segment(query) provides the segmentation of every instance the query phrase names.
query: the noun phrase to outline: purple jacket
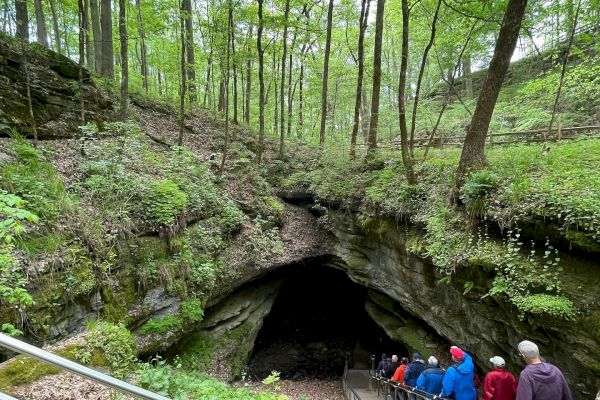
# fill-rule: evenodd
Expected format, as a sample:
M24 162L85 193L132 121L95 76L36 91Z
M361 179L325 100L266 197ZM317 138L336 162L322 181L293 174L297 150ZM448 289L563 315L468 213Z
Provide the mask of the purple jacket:
M541 363L539 364L533 364L529 365L521 372L519 380L516 399L519 400L572 400L571 393L568 384L561 371L553 365L548 363Z

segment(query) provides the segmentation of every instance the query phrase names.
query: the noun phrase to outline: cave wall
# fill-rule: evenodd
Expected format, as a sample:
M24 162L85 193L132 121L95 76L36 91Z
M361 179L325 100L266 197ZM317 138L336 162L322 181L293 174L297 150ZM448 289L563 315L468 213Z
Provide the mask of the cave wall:
M598 309L585 310L586 315L577 321L529 320L519 320L517 311L508 304L489 298L482 299L492 277L484 273L467 276L459 272L450 284L437 284L441 277L432 265L408 254L405 248L406 234L404 228L388 221L380 221L366 232L358 223L352 214L329 210L329 218L332 232L338 241L334 252L341 260L336 267L344 269L353 280L384 293L400 303L403 308L425 322L453 344L459 345L471 353L480 366L487 366L489 358L495 355L503 356L513 371L518 372L523 368L516 349L519 341L529 339L539 344L543 357L561 368L566 375L577 398L588 398L597 391L600 382L600 330L588 325L589 315L597 315ZM600 299L600 289L592 279L588 287L579 287ZM476 281L476 289L464 296L462 287L467 279ZM580 277L580 285L585 285L585 277Z

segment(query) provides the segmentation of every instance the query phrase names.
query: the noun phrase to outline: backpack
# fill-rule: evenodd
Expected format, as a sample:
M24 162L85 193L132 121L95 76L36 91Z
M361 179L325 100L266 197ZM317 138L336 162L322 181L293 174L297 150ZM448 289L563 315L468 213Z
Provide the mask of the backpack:
M380 371L378 371L379 375L381 376L385 376L387 371L391 364L389 360L385 359L386 360L382 360L382 367Z

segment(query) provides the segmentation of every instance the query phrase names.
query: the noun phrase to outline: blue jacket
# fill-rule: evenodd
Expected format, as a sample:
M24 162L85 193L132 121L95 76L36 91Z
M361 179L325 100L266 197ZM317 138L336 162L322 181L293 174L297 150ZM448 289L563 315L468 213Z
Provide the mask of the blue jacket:
M426 366L423 362L418 362L412 361L414 362L409 363L406 369L404 377L406 385L414 387L416 386L416 382L421 373L425 370Z
M431 394L435 395L439 395L442 391L442 382L445 374L444 370L438 367L428 366L420 375L417 380L416 385L417 389L422 390Z
M443 379L442 397L451 398L457 400L477 400L477 394L474 385L474 365L471 356L465 353L465 359L461 362L449 367Z

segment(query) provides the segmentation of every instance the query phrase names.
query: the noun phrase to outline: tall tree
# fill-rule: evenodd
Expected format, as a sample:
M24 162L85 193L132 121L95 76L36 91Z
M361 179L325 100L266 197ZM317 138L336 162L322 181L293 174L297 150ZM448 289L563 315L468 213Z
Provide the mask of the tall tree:
M85 48L87 67L91 72L94 68L95 64L94 53L94 49L93 44L90 38L89 25L89 21L90 7L89 0L83 0L83 22L82 26L84 31L85 41Z
M85 53L85 42L84 15L85 13L83 0L78 0L78 31L79 35L78 42L79 57L78 64L79 99L80 103L80 124L85 126L85 105L84 101L83 78L83 73Z
M258 73L259 85L259 142L257 152L257 163L261 164L264 147L265 125L265 96L264 73L264 51L262 46L263 24L263 0L257 0L258 4L258 16L259 22L257 34Z
M101 50L102 58L102 74L106 77L114 80L115 76L114 69L114 52L113 47L112 24L112 13L111 0L101 0L101 13L100 17L101 21L102 51Z
M37 43L45 47L48 47L48 40L47 29L43 7L42 0L34 0L34 5L36 22L37 36Z
M436 33L436 25L442 0L438 0L431 26L430 38L424 50L420 66L417 82L413 103L410 136L410 156L413 157L414 145L414 138L416 126L417 111L423 76L427 61L428 54L434 42Z
M569 26L571 30L570 32L568 44L563 57L561 69L561 73L559 83L556 94L550 121L547 133L543 136L545 140L549 134L550 135L553 127L554 121L557 111L558 104L563 84L566 71L567 64L569 59L572 46L577 26L577 21L579 14L581 6L581 0L579 0L576 11L574 16L570 16ZM570 5L571 11L573 6L572 1L570 1Z
M280 96L280 130L279 153L279 158L283 158L284 154L285 126L285 83L286 68L287 46L288 21L290 6L290 0L286 0L285 4L284 19L284 28L282 41L283 47L283 52L281 60L281 73Z
M58 19L58 15L56 7L55 0L49 0L49 1L52 17L54 36L54 37L56 48L57 53L62 54L62 50L60 32L59 24Z
M187 79L186 56L186 32L185 25L186 13L184 3L185 0L180 0L180 7L179 11L180 21L180 94L180 107L179 112L180 114L179 133L177 142L178 146L182 146L185 121L185 102L187 86L186 77Z
M245 92L246 90L245 99L244 121L246 124L250 124L250 100L252 84L252 52L250 43L252 38L253 29L253 25L250 25L249 31L247 39L247 49L246 72L246 85Z
M323 73L323 83L321 99L321 116L320 127L319 142L321 147L323 147L325 140L325 131L327 112L328 74L329 76L329 61L331 46L332 25L333 9L333 0L329 0L327 19L326 48L325 46Z
M485 151L485 143L490 122L500 90L518 40L519 32L527 4L527 0L509 0L495 46L494 53L479 95L474 113L470 124L467 128L466 136L457 173L457 187L461 187L464 182L464 178L469 171L482 168L486 164Z
M141 0L136 0L136 5L138 28L138 32L140 39L140 45L141 61L140 65L143 82L143 86L146 93L148 93L149 88L148 81L148 75L147 52L147 48L141 7Z
M406 117L406 89L408 66L409 25L410 11L408 4L408 0L402 0L402 41L401 60L399 81L398 88L398 98L399 120L401 143L401 155L406 175L407 181L411 185L416 183L412 162L408 149L408 133Z
M353 128L351 136L350 154L351 158L354 158L356 154L356 144L360 121L361 100L361 96L363 88L364 66L364 41L368 20L370 0L361 0L361 11L359 21L358 53L357 58L358 67L356 91Z
M233 123L238 124L238 90L237 67L236 55L235 44L235 27L233 19L233 10L231 10L231 25L229 35L230 33L231 49L231 61L233 69Z
M381 63L382 43L384 12L385 0L377 0L377 6L375 33L374 50L373 73L371 104L371 114L368 139L368 150L370 152L377 147L377 135L378 125L380 92L381 80Z
M128 81L129 77L128 62L128 48L127 25L127 19L126 10L127 4L126 0L119 0L119 31L120 45L121 67L121 117L123 120L127 119L128 93Z
M225 78L225 90L226 94L225 113L225 126L224 139L222 149L222 158L219 170L220 175L223 173L226 161L228 148L229 136L229 89L230 67L230 46L233 39L233 9L232 0L228 0L228 20L227 43L226 55Z
M182 0L182 8L185 24L186 38L185 42L187 61L187 77L189 94L190 108L197 99L195 80L195 63L194 40L193 32L192 9L192 4L191 0Z
M16 37L26 42L29 42L29 17L28 13L27 0L15 0L15 7L16 29Z
M98 73L102 73L102 38L99 7L98 0L90 0L90 13L92 25L93 40L94 48L94 59L95 71Z

